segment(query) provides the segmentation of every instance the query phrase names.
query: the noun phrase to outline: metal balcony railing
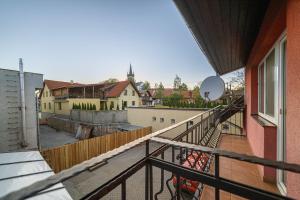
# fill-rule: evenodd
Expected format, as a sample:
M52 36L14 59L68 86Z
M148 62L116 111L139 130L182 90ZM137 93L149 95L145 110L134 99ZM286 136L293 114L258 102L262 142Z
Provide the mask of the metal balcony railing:
M119 186L121 187L120 194L121 198L125 200L128 195L129 190L135 190L138 188L132 188L127 186L129 179L139 172L144 172L144 199L159 199L162 194L165 198L174 199L199 199L203 191L203 186L207 185L215 188L215 199L220 199L220 190L228 192L245 198L254 199L291 199L291 198L233 181L219 176L220 164L219 160L221 156L242 161L266 166L291 172L300 173L300 165L268 160L252 156L221 150L216 148L219 140L220 132L220 120L231 108L229 107L225 108L217 107L213 109L169 127L158 131L129 143L116 149L91 159L36 183L12 193L8 194L4 199L24 199L35 195L39 192L90 169L105 164L109 165L109 161L118 155L136 147L138 145L144 145L145 153L144 157L108 181L82 197L82 199L99 199L110 193ZM214 172L210 174L212 162L214 165ZM160 179L159 184L154 184L155 179ZM161 171L157 175L157 170Z

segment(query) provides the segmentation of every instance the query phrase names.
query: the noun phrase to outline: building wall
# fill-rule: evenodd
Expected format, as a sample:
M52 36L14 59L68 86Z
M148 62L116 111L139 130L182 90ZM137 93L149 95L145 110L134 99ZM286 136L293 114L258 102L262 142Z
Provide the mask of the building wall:
M44 112L49 113L53 113L54 111L54 97L49 89L47 85L45 85L43 92L41 96L41 111ZM51 108L49 108L49 103L51 106ZM46 104L46 109L45 107Z
M286 72L286 128L287 162L300 164L300 152L299 147L300 139L299 134L300 106L299 102L300 96L300 55L300 1L296 0L281 1L277 0L275 1L271 1L264 20L246 66L246 98L246 131L253 153L257 156L271 159L277 154L276 150L277 142L274 135L278 136L276 132L264 129L251 115L258 112L257 69L259 63L271 48L285 30L287 37L287 49ZM300 174L288 173L287 180L287 195L291 197L298 198L300 197ZM263 177L264 175L270 173L267 168L259 167Z
M125 90L123 91L119 97L113 98L108 98L107 105L109 110L111 102L114 102L114 106L113 110L116 110L117 106L117 104L119 105L119 109L122 109L122 102L128 101L127 102L127 106L129 107L140 106L141 104L141 99L138 95L137 91L135 90L131 84L130 84L126 87L127 93L127 95L123 95L125 94ZM133 97L132 92L133 91L135 91L135 95ZM136 102L135 103L135 105L132 104L132 101Z
M185 120L203 112L203 110L195 109L174 109L152 108L147 108L139 107L135 108L133 107L129 107L128 110L128 122L131 124L144 127L151 126L152 126L152 130L155 131L165 128L171 125L172 125L171 120L174 119L176 124L177 123L184 120ZM153 118L154 116L156 119L155 121ZM161 118L163 118L163 121L161 121Z
M299 148L300 140L299 122L300 120L300 105L299 101L300 97L300 35L300 1L296 0L289 0L287 4L287 56L286 79L286 98L287 116L286 120L287 144L287 160L288 162L300 164L300 146ZM287 188L288 195L296 198L300 198L300 175L293 173L288 173L287 182L288 187Z
M82 103L87 104L89 103L97 105L96 106L96 110L99 110L100 108L100 99L92 98L69 98L65 100L56 101L55 104L55 114L68 115L70 115L70 112L73 106L73 103L78 105L79 104L83 105L82 104ZM61 109L59 109L59 101L61 104Z

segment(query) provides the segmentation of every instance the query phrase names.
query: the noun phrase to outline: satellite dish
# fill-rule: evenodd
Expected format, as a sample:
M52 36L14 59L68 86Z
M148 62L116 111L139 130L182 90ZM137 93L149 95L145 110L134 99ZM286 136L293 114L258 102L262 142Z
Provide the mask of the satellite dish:
M201 97L207 101L213 101L218 99L223 96L225 89L225 84L223 80L223 79L218 76L209 76L211 77L207 77L202 83L200 87L200 93Z

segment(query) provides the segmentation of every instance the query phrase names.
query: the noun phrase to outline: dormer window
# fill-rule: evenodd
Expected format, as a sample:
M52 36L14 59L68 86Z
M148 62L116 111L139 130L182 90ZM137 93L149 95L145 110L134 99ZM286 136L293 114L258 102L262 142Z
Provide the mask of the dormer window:
M127 90L125 88L124 93L124 95L127 96Z
M135 96L135 91L133 90L132 92L132 96Z

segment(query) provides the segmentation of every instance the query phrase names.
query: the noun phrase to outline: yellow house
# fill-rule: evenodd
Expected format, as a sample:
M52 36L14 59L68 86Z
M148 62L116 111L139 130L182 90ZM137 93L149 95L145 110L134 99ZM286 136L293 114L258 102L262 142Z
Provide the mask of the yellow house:
M139 93L137 89L134 84L130 81L121 81L114 83L85 84L66 82L49 80L45 80L43 89L40 96L41 101L41 111L47 113L52 113L65 115L69 115L73 105L77 105L90 104L95 105L96 110L103 110L106 108L110 110L115 110L125 108L129 106L137 106L141 105L141 98Z

